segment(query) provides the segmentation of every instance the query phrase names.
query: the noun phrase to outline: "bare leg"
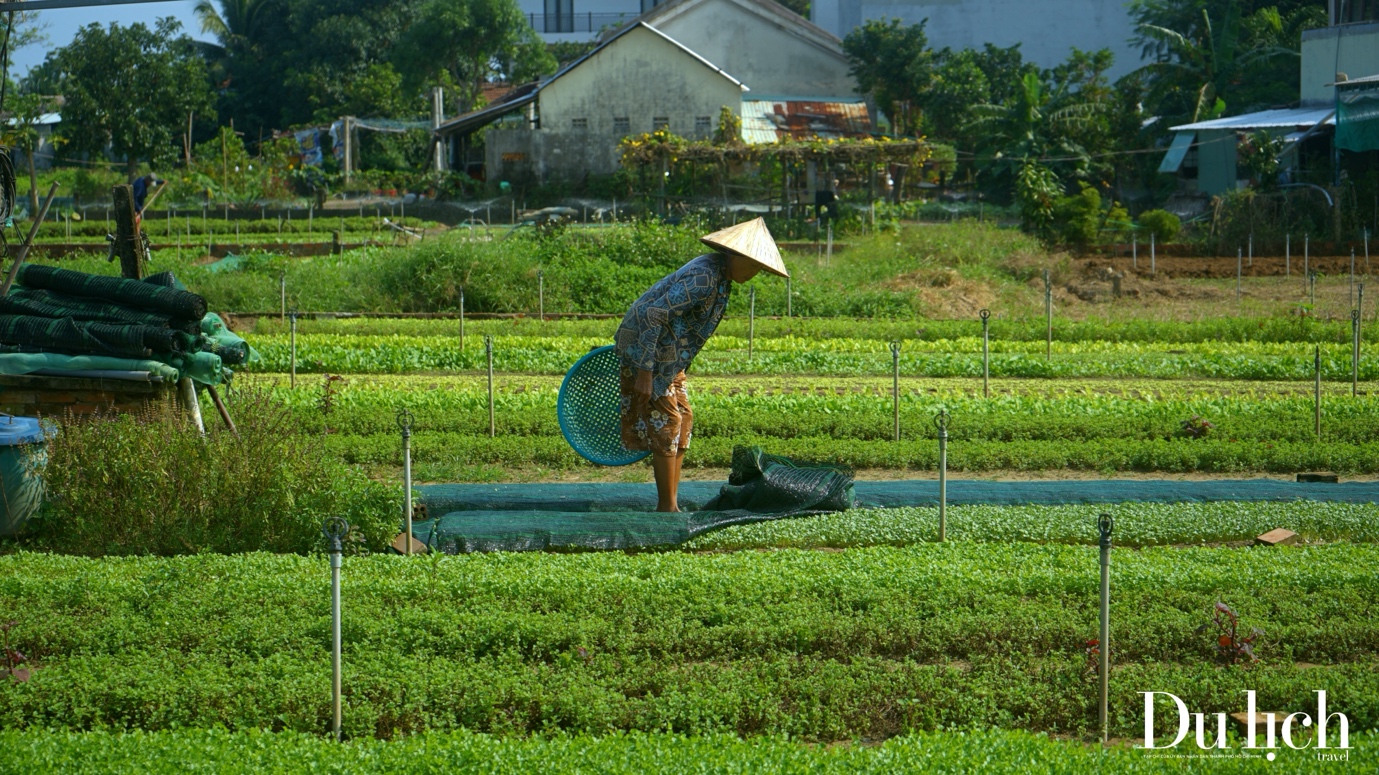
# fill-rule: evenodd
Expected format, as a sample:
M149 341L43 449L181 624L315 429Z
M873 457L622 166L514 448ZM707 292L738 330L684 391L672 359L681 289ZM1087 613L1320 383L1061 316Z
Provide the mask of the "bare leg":
M679 477L679 456L653 453L653 469L657 487L658 501L657 512L679 512L677 496Z

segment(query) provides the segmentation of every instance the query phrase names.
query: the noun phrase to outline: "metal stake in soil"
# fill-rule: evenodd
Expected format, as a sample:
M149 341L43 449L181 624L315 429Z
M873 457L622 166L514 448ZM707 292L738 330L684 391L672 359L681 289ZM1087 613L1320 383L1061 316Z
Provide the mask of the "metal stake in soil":
M1052 322L1052 290L1049 269L1044 269L1043 273L1045 296L1046 320L1046 360L1051 358Z
M1109 571L1112 543L1113 517L1109 514L1101 514L1098 520L1100 555L1100 625L1098 645L1099 657L1099 725L1103 744L1108 738L1108 714L1110 635L1109 626L1110 578Z
M538 279L538 295L539 317L540 321L544 322L544 272L539 268L537 273Z
M949 416L945 409L941 409L934 421L938 431L939 458L938 463L939 491L939 518L938 539L940 543L946 541L946 450L948 435L947 429Z
M897 340L889 343L893 359L893 399L894 441L900 441L900 418L899 395L900 355L901 344Z
M285 320L287 312L286 301L286 290L285 271L280 272L280 320Z
M1241 297L1241 278L1242 274L1241 257L1241 252L1238 247L1237 256L1237 277L1236 298L1238 302Z
M459 345L461 350L464 351L465 341L465 310L464 289L462 286L459 290Z
M1137 235L1132 235L1132 268L1137 271Z
M290 324L290 387L295 388L296 367L297 361L296 338L297 320L298 314L296 310L289 312Z
M488 410L490 437L496 437L496 430L494 404L493 371L493 344L492 335L485 335L484 340L487 364Z
M1249 265L1252 269L1253 263L1253 234L1252 231L1249 235L1248 245L1249 249L1248 257Z
M1320 349L1318 345L1315 349L1314 358L1315 385L1314 388L1314 432L1317 438L1320 439L1321 433L1321 368Z
M749 287L749 314L748 347L748 357L749 361L753 359L754 353L754 332L755 310L755 286Z
M403 473L404 483L404 555L408 556L412 555L412 539L413 497L410 441L413 415L404 407L397 414L397 420L402 436Z
M342 721L341 686L342 682L341 655L341 608L340 585L342 541L348 534L351 526L343 519L338 517L327 520L323 526L322 531L328 542L328 551L330 555L331 581L332 655L332 735L338 741L342 741Z
M1309 303L1314 309L1316 304L1316 283L1317 277L1316 272L1309 272L1307 276L1309 285Z
M1155 234L1151 231L1150 239L1151 275L1156 274L1156 241Z
M1359 310L1352 310L1352 397L1358 396L1358 373L1360 350L1360 334L1361 314Z
M1355 252L1352 247L1350 258L1349 296L1349 302L1353 307L1355 300Z
M979 313L982 323L983 381L983 393L984 397L989 397L989 321L991 314L990 309L982 309Z
M1310 275L1310 234L1304 234L1304 275Z

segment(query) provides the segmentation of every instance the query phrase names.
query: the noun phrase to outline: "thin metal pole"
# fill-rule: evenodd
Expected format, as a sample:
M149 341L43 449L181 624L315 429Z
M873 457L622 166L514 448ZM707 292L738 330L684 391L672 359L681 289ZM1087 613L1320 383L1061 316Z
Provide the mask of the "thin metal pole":
M991 314L989 309L982 309L979 314L982 322L983 383L983 393L984 397L989 397L989 321Z
M1321 435L1321 369L1320 348L1316 345L1314 357L1315 384L1314 391L1314 431L1317 438L1320 439Z
M1286 234L1285 247L1285 277L1291 276L1291 232Z
M413 416L407 409L403 408L397 414L397 421L401 430L402 438L404 493L404 556L412 555L413 515L413 495L410 438Z
M1052 324L1052 295L1050 274L1048 269L1044 269L1043 275L1045 290L1046 326L1046 360L1051 358Z
M1304 234L1304 275L1310 275L1310 234Z
M297 327L297 313L294 309L290 314L290 386L295 388L295 384L297 361L296 333Z
M1151 274L1156 274L1156 243L1155 234L1151 231L1150 247L1151 267Z
M323 526L322 531L328 541L328 550L330 555L331 583L332 655L332 735L336 741L342 741L342 672L341 597L340 593L342 541L348 534L350 527L345 520L337 517L327 520Z
M1316 272L1308 272L1309 292L1309 303L1314 309L1314 313L1315 315L1316 295Z
M287 312L286 299L286 288L285 271L280 272L280 320L285 320Z
M791 278L787 276L785 284L786 290L786 317L788 318L792 317L792 285Z
M940 543L946 541L946 487L947 483L946 470L946 450L948 435L947 429L949 417L945 409L941 409L934 421L938 431L939 458L938 463L939 491L939 520L938 539Z
M901 345L899 341L894 341L889 344L893 359L893 418L894 422L893 437L896 442L900 441L901 428L900 423L899 390L900 362L900 353Z
M1236 302L1240 301L1240 248L1236 248Z
M754 353L754 333L755 311L755 285L749 288L749 319L748 342L748 357L749 361L753 359Z
M1137 270L1137 235L1132 235L1132 268Z
M1110 577L1109 572L1112 541L1113 519L1110 514L1101 514L1098 521L1100 553L1100 627L1098 643L1099 659L1099 725L1103 744L1108 738L1108 720L1110 637L1109 619L1110 609Z
M540 321L544 322L544 271L538 268L538 294L539 316Z
M1350 258L1349 294L1348 303L1353 306L1355 301L1355 252L1352 247Z
M464 287L459 288L459 341L460 348L463 352L465 345L465 308Z
M494 404L493 371L493 344L492 335L485 335L484 339L487 363L488 410L490 437L496 437L496 430Z
M1252 269L1253 263L1253 234L1251 231L1249 235L1248 246L1249 251L1248 256L1249 265Z
M1361 312L1357 309L1352 311L1352 397L1358 396L1358 379L1360 348L1360 334Z

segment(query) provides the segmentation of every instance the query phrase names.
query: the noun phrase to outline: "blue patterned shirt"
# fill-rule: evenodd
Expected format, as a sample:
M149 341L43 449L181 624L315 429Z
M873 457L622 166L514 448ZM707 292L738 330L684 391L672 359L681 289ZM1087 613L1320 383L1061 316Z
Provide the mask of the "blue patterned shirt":
M688 367L722 319L731 291L726 259L716 252L697 257L655 284L634 303L620 324L615 337L616 349L624 365L653 372L653 396L668 396L673 378Z

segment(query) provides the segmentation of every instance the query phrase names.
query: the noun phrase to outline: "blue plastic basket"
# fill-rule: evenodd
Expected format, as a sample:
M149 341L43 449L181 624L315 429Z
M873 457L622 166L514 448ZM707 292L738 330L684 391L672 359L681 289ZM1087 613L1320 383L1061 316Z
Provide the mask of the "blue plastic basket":
M557 413L561 432L576 453L596 464L607 466L621 466L637 462L649 455L649 451L634 451L626 449L621 442L620 405L620 362L613 346L609 345L594 349L578 360L565 376L558 396Z

